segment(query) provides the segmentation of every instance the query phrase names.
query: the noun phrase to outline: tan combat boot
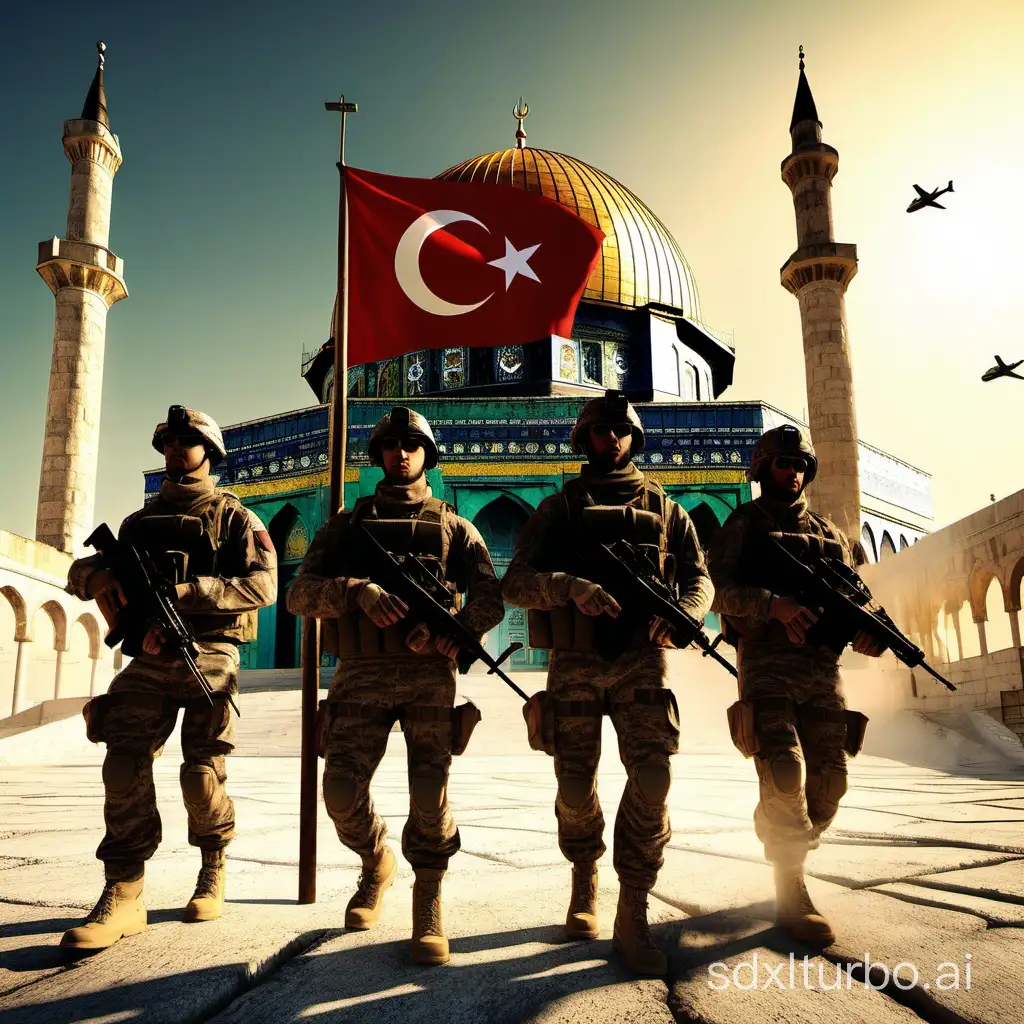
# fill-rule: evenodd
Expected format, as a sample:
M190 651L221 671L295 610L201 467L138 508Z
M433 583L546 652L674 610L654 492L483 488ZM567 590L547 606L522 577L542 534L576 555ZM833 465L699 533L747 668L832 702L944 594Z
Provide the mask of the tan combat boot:
M776 889L776 923L793 939L809 945L829 945L835 941L835 935L829 923L816 909L808 893L804 880L803 860L795 862L773 863Z
M412 958L415 963L426 965L439 965L449 962L449 945L442 922L441 881L445 871L433 869L415 869L416 880L413 889L413 917Z
M198 876L195 890L183 913L183 922L199 922L217 920L221 915L224 901L225 879L225 853L223 849L215 851L202 851L202 866Z
M380 858L365 858L357 889L346 908L345 927L354 930L367 930L380 918L384 894L393 882L397 872L397 860L389 847L385 846Z
M635 973L654 976L664 976L667 970L667 958L654 941L651 935L647 918L648 891L621 884L613 934L613 948L624 957L629 968Z
M60 945L67 948L100 950L111 946L121 938L141 932L147 924L147 912L142 899L143 877L133 881L107 880L99 900L82 925L70 929L63 935Z
M572 866L572 890L565 928L567 936L571 939L592 939L599 935L597 896L598 873L596 863L579 863Z

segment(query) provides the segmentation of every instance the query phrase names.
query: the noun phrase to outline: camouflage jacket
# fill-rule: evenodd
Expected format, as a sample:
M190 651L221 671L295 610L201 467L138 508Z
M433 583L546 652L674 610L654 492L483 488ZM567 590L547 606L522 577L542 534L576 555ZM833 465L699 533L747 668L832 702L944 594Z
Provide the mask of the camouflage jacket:
M542 571L543 554L551 534L567 532L566 501L560 493L545 498L521 531L512 560L502 582L502 590L505 600L520 607L545 611L567 604L570 600L570 590L578 577L562 572ZM711 604L713 589L705 564L704 555L691 520L683 508L666 496L664 500L664 516L666 532L666 552L675 558L675 580L679 587L681 606L695 619L702 622ZM635 504L642 500L641 496L626 504Z
M277 559L269 534L259 517L231 493L214 488L186 488L165 480L157 499L127 517L119 528L119 539L137 542L139 523L151 516L190 515L204 520L205 534L215 533L218 539L216 555L197 559L215 567L215 575L201 575L190 572L177 586L177 608L199 639L242 639L244 631L242 623L244 614L273 604L277 595ZM75 560L70 568L67 591L84 600L89 599L88 582L94 572L107 568L104 556L97 554ZM209 519L219 507L219 521L213 529Z
M331 518L318 532L305 555L298 574L287 595L287 607L292 614L322 618L333 618L358 609L357 598L370 579L341 576L342 543L349 526L352 510L344 510ZM467 520L457 515L446 504L442 522L447 542L446 579L468 597L456 617L479 637L497 625L505 615L500 588L486 546L478 530ZM403 518L414 515L431 492L423 477L409 488L379 483L375 495L375 508L384 518Z
M712 610L727 617L743 635L769 637L770 607L773 596L784 596L781 579L777 588L751 584L751 579L764 575L764 569L758 563L757 544L769 532L792 538L808 538L812 541L825 542L850 566L856 568L858 561L845 534L830 521L810 511L803 496L792 504L784 504L762 496L735 509L709 545L708 566L715 589ZM772 634L784 639L784 629ZM772 583L769 578L759 582Z

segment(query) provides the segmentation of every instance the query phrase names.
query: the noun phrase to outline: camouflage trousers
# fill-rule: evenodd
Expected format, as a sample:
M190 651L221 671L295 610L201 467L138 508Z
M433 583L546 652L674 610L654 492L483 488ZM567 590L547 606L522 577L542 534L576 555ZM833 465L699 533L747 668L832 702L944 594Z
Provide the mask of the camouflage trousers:
M94 742L106 742L107 751L102 770L105 793L104 814L106 833L96 852L110 879L139 877L144 862L154 854L162 838L162 826L157 807L152 765L175 728L179 707L184 707L181 731L182 760L180 782L188 819L188 842L204 851L222 850L235 835L234 806L226 791L225 756L234 749L235 716L226 699L215 696L212 707L182 660L141 654L113 679L107 693L89 702L85 708L88 736ZM201 643L196 661L214 690L220 694L236 693L240 653L232 643Z
M836 654L826 648L811 648L776 642L741 639L737 659L740 698L755 702L764 699L767 706L755 710L759 751L755 756L760 798L754 814L755 832L764 844L766 859L773 862L797 862L818 845L819 837L833 821L848 784L845 747L846 725L837 715L815 716L814 710L840 712L845 710Z
M674 695L665 687L666 667L664 650L652 646L628 651L611 663L591 651L563 649L553 651L546 690L554 700L555 728L554 767L558 785L555 807L560 850L571 863L595 863L604 853L604 818L595 786L601 748L602 712L609 714L617 734L620 758L627 771L627 782L620 801L614 828L613 864L622 884L650 891L663 863L663 850L672 835L666 802L671 779L670 756L678 751L679 725Z
M401 723L406 741L410 800L409 815L402 834L402 850L413 868L446 869L450 857L460 849L460 837L449 806L447 789L452 756L452 712L456 690L454 665L447 657L411 655L353 655L341 659L320 716L320 749L326 761L323 777L324 803L342 843L365 859L379 857L385 846L387 827L375 810L370 791L371 780L386 751L389 735L395 720Z

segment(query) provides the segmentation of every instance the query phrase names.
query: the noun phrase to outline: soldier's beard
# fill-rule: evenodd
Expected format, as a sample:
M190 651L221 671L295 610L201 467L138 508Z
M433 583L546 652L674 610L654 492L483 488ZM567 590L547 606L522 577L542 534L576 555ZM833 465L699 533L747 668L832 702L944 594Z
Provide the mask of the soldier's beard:
M779 487L770 478L762 481L761 484L762 493L766 497L781 504L792 504L798 502L803 495L806 485L802 485L799 490L795 492Z
M594 472L605 475L624 468L632 461L632 451L621 452L617 455L611 454L598 455L590 451L588 455L588 461Z

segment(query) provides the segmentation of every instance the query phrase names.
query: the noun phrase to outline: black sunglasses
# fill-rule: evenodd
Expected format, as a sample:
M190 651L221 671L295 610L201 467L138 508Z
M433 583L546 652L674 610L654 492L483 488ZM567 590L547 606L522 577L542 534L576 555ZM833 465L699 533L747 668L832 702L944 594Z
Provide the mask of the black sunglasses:
M163 447L171 447L177 444L184 448L200 446L206 443L200 434L178 434L171 431L165 431L161 433L159 440Z
M389 451L396 451L400 446L406 453L411 453L421 448L422 444L420 440L412 437L402 437L402 438L391 436L383 439L381 443L382 450Z
M606 424L594 424L591 428L595 436L606 437L613 431L617 437L624 438L631 435L633 429L631 423L619 423L614 425Z
M776 456L774 460L774 466L781 470L793 469L798 472L805 472L809 466L805 459L797 457Z

